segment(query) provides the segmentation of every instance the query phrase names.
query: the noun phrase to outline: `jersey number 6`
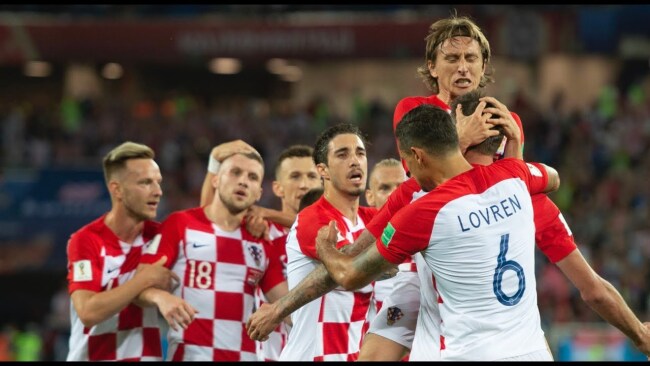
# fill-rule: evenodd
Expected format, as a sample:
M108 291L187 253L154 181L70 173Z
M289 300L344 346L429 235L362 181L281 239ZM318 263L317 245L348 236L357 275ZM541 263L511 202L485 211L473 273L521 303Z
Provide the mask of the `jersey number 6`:
M501 236L500 251L497 260L493 282L493 290L498 301L505 306L515 306L521 299L525 290L525 277L523 267L517 262L513 260L506 260L506 255L508 250L509 234L505 234ZM508 269L516 272L518 280L518 287L516 292L512 296L508 296L502 289L502 283L503 275Z

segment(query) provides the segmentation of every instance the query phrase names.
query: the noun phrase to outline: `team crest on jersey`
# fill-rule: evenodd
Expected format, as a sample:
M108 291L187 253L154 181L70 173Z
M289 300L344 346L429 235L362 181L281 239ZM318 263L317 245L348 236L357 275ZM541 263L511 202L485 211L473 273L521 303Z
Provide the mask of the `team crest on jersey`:
M254 259L255 263L258 267L261 266L262 252L262 250L256 245L248 245L247 247L248 251L252 257Z
M388 308L387 315L387 323L388 325L392 325L397 321L402 318L404 314L403 313L401 309L395 306L393 306Z

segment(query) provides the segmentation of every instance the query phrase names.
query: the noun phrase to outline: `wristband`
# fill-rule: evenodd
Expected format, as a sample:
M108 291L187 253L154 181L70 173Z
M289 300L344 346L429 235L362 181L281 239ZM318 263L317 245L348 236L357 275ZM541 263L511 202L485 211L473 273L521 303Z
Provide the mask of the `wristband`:
M220 162L217 160L211 155L210 154L209 161L209 162L207 170L208 172L213 174L217 174L220 166Z

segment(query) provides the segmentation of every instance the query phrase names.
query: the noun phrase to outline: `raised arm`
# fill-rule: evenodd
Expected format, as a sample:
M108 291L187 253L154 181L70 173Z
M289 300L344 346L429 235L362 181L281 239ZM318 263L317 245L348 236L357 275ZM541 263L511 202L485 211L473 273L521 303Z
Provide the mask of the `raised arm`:
M337 287L337 283L333 281L324 265L320 263L314 270L284 296L271 304L263 304L249 319L246 326L248 334L253 340L263 341L268 338L268 334L275 329L280 322L299 308L320 297ZM354 256L373 244L376 239L368 230L364 230L354 243L345 247L344 250L347 255Z
M582 299L597 313L608 322L623 332L626 336L630 338L638 349L646 355L650 357L650 323L642 323L627 305L621 295L611 284L596 273L586 261L578 249L577 249L556 264L580 292Z
M356 256L352 257L343 253L336 249L337 237L336 221L331 221L328 226L320 229L316 241L316 246L318 254L334 281L343 287L347 290L353 290L358 289L368 284L377 278L384 272L395 266L388 261L377 251L376 246L372 245Z

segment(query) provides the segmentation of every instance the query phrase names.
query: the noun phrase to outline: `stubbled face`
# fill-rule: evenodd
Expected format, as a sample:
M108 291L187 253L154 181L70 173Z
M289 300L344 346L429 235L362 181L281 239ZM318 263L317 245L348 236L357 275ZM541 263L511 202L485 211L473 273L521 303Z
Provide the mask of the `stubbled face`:
M439 87L439 98L449 104L453 98L478 88L480 82L485 70L485 66L478 41L470 37L462 36L446 39L438 48L435 65L429 60L429 68L431 75L437 79Z
M346 134L336 135L328 144L328 161L327 165L322 163L317 166L319 172L323 178L331 183L334 189L345 194L352 196L360 196L365 190L367 178L367 159L365 147L360 137L355 134Z
M315 165L311 157L291 157L283 160L280 165L278 172L278 180L273 182L273 189L275 194L282 199L283 206L297 214L301 198L311 189L322 186L321 180Z
M240 154L236 154L223 161L216 179L215 180L215 189L221 201L231 214L236 215L247 209L260 199L262 192L263 166L259 161L252 159Z
M397 166L380 166L374 169L370 176L369 187L366 191L366 199L369 205L380 209L385 203L392 192L403 182L407 179L405 172L401 165Z
M158 165L153 159L133 159L127 160L123 171L117 172L111 180L111 184L117 183L114 191L115 197L124 207L128 215L140 221L155 219L162 194L161 183L162 185L162 176Z

